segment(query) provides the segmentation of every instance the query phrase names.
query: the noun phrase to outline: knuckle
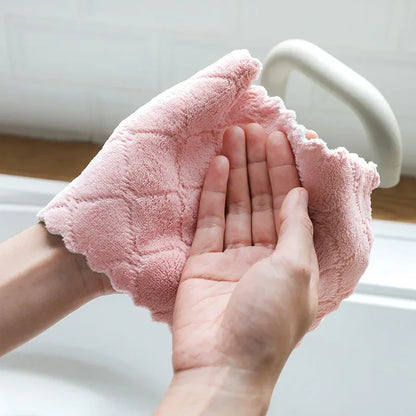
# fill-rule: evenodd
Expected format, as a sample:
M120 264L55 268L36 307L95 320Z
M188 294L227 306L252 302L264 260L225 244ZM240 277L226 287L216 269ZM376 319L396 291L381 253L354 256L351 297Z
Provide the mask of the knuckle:
M228 213L231 214L244 214L251 213L250 201L248 201L244 199L231 199L230 197L229 202Z
M252 208L253 212L259 212L269 210L273 209L272 208L272 198L269 194L265 193L261 194L259 194L252 197Z
M298 258L294 258L293 253L289 256L280 256L279 261L281 263L288 274L290 276L298 281L308 283L311 279L312 273L312 269L309 263L305 262Z
M292 273L294 277L302 282L307 282L308 284L311 278L311 268L308 266L310 265L295 264L297 265L292 265Z
M224 219L222 216L214 215L207 215L199 218L197 224L197 228L203 228L205 229L219 227L223 227L224 225Z
M299 258L293 258L293 253L290 257L281 252L281 255L274 255L272 259L273 267L277 266L290 281L297 286L301 293L305 293L309 290L312 277L313 273L312 268L310 264L306 262L301 262Z
M251 240L243 238L237 238L239 239L234 239L228 242L226 246L226 248L230 250L233 249L238 249L238 248L251 246Z
M281 210L280 218L282 226L284 224L288 227L294 228L299 227L309 236L313 239L314 229L313 224L308 214L301 212L288 213Z

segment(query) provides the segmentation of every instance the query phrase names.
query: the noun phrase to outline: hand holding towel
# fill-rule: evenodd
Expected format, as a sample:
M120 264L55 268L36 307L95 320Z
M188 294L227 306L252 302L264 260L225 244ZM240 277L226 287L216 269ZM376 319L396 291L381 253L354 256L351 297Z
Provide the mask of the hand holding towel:
M279 97L268 97L264 87L250 85L260 72L262 66L246 50L232 52L187 80L162 93L121 122L109 139L83 172L38 213L38 217L51 233L61 235L68 250L85 255L92 270L107 274L116 290L130 293L135 303L150 309L155 320L171 323L176 291L183 267L188 255L195 229L200 191L209 162L220 151L223 132L227 127L255 122L261 124L268 134L276 130L284 131L292 147L301 183L309 192L309 208L315 231L314 238L320 269L320 281L318 313L313 328L325 314L337 308L342 299L350 294L367 266L372 242L370 193L380 183L375 165L342 148L330 151L322 139L305 140L305 127L297 124L294 111L287 110Z

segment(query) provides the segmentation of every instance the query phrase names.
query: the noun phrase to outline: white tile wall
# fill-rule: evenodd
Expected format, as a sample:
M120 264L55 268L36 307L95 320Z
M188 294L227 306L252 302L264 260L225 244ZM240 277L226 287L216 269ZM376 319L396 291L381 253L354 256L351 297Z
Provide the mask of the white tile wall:
M200 36L171 35L162 39L161 42L164 46L161 58L161 86L163 90L189 77L202 68L214 62L226 54L235 49L249 49L251 55L260 60L264 60L269 50L261 46L235 39L226 38L222 39L204 38Z
M87 19L99 22L119 23L133 27L139 26L151 30L165 30L183 33L204 34L218 36L231 35L236 29L237 22L236 9L238 0L209 0L184 0L176 1L168 0L134 1L94 0L87 0L82 3L82 16Z
M99 142L104 137L108 137L121 121L137 109L137 103L144 103L150 100L156 95L157 91L150 91L128 88L118 88L102 87L92 89L91 92L92 126L92 140Z
M47 80L62 82L85 84L93 86L107 85L121 87L138 87L144 85L151 89L157 87L158 62L157 58L158 50L155 33L144 31L140 34L129 34L127 30L98 25L92 25L85 23L76 23L62 20L24 19L13 17L9 17L6 28L6 34L8 38L10 47L10 58L14 75L19 78Z
M37 136L103 142L122 118L166 88L186 78L233 49L247 48L262 61L271 47L285 39L296 37L316 42L374 83L388 99L400 122L404 143L404 172L416 175L416 33L416 0L352 0L348 1L318 0L294 0L290 2L278 0L213 0L209 2L204 0L155 0L151 2L136 0L37 0L0 0L0 131ZM362 127L350 110L301 74L293 73L290 78L286 102L288 107L297 110L299 122L317 130L332 146L342 145L365 156L370 155Z
M406 6L403 11L403 22L401 22L403 28L400 39L402 48L406 49L410 52L416 53L416 38L415 34L416 18L416 0L409 0L406 2Z
M3 15L9 13L14 13L24 15L29 17L54 18L61 18L59 17L75 19L78 17L79 13L80 2L76 0L62 0L58 1L54 0L0 0L0 11Z
M241 36L246 39L254 38L261 42L271 42L272 46L275 42L290 38L304 38L313 42L363 48L364 47L376 47L381 43L385 43L388 38L388 33L386 29L389 25L394 0L339 1L329 0L316 0L312 1L302 0L281 1L259 0L255 1L245 0L241 3L243 7L241 14Z
M360 74L371 81L381 92L395 111L397 113L403 116L413 116L416 111L416 60L413 61L405 59L386 57L355 55L340 52L337 55L338 58ZM324 92L315 83L314 88L312 105L330 111L343 111L344 106L328 92Z
M29 134L40 137L53 138L53 137L64 138L70 137L76 139L85 140L90 138L90 111L86 87L75 85L71 86L63 85L56 86L47 82L34 82L19 80L10 80L7 85L0 85L0 131L14 134Z

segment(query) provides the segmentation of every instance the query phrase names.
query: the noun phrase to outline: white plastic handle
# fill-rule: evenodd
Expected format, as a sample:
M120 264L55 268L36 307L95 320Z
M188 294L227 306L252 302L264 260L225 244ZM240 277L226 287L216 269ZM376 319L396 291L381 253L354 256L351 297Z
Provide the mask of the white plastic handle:
M320 84L338 97L353 109L362 122L370 141L373 159L377 163L381 181L381 187L387 188L395 185L399 182L402 163L402 144L400 130L394 113L384 97L371 83L347 66L319 47L309 42L302 40L295 39L282 42L273 48L267 57L262 74L261 83L267 90L270 96L279 96L284 99L289 75L292 70L296 69Z

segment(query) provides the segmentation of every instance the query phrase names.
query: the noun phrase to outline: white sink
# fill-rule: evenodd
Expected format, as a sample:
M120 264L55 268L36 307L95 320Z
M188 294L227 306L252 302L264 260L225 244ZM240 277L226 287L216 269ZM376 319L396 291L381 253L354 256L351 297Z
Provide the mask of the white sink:
M168 385L171 376L170 353L171 344L169 331L164 325L152 323L147 311L137 309L126 295L113 295L92 302L72 314L33 340L0 359L0 416L45 415L81 416L148 415L152 413Z
M374 225L376 237L370 265L353 295L341 305L340 309L327 317L318 329L307 335L301 346L293 353L282 374L272 399L269 415L387 416L393 414L408 416L415 414L416 370L416 256L416 225L375 221ZM168 385L171 377L170 349L171 343L169 329L164 325L151 322L148 311L134 307L128 295L112 295L94 301L76 311L33 340L0 359L0 416L53 415L105 416L110 415L149 415L156 407ZM0 242L35 222L34 214L66 183L0 175Z
M154 392L146 390L146 384L140 387L140 391L136 391L137 381L118 371L117 367L111 368L107 365L94 364L90 357L76 359L72 358L73 354L60 350L60 356L49 353L22 352L5 357L1 364L1 377L2 385L0 409L0 415L77 415L84 416L98 414L105 416L132 414L135 410L137 414L150 414L152 407L146 395L154 396ZM137 412L140 407L143 413Z

